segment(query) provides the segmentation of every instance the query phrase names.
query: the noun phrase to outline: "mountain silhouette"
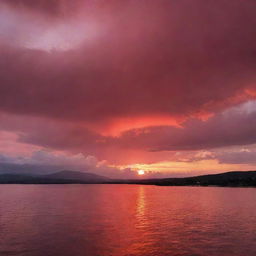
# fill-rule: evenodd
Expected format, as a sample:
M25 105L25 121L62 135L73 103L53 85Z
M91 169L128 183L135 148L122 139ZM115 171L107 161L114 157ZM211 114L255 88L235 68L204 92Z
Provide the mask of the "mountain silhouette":
M243 187L249 186L256 187L256 171L251 171L229 172L217 174L213 174L198 176L183 178L175 178L153 179L111 179L106 177L91 173L86 173L68 170L58 172L54 173L45 175L36 175L14 174L0 174L0 184L78 184L76 183L85 184L137 184L148 185L171 186L238 186Z
M93 182L97 182L110 181L110 179L106 177L91 173L87 173L75 171L68 170L65 170L51 174L45 175L43 175L44 178L51 179L55 179L59 180L63 179L68 180Z
M62 184L83 183L87 183L91 184L96 183L101 183L110 182L111 180L109 178L91 173L87 173L75 171L68 170L64 170L62 171L45 175L41 175L19 174L0 174L0 184L16 183L33 184Z

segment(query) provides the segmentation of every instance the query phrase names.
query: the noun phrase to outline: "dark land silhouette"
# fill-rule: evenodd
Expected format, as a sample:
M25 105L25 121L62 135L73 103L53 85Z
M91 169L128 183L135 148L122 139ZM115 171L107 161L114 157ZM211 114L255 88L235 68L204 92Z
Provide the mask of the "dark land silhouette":
M51 174L43 175L17 174L0 174L0 184L137 184L148 185L171 186L213 186L246 187L256 187L256 171L234 172L229 172L223 173L181 178L174 178L152 179L112 179L102 176L90 173L85 173L73 171L66 170Z

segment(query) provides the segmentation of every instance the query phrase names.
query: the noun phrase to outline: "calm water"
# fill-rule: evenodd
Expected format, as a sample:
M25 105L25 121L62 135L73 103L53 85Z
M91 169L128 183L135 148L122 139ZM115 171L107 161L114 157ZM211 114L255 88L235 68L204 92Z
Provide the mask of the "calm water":
M93 256L119 256L130 255L149 256L154 255L165 256L185 255L190 256L196 255L237 256L256 256L256 189L250 188L211 188L189 187L169 187L122 185L0 185L0 255L41 256L78 256L82 255Z

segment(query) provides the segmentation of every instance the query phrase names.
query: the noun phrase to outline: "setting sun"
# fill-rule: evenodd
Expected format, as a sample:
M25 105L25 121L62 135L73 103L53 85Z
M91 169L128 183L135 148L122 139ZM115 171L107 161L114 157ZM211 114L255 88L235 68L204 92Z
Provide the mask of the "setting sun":
M145 173L145 171L143 170L138 170L138 175L144 175Z

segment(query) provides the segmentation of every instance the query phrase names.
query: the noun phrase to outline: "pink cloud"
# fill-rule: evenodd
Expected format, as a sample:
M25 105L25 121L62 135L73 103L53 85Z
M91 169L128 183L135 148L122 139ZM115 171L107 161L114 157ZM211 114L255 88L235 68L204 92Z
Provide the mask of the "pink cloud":
M14 0L0 3L0 114L0 130L5 133L4 138L13 142L5 142L0 147L3 151L30 152L35 151L34 147L59 151L76 155L80 153L113 162L155 161L168 158L179 160L175 155L176 151L194 151L238 145L247 145L255 143L255 103L246 103L255 97L256 75L255 47L256 5L254 1L243 2L239 0L214 2L201 0L187 1L144 0L140 1L30 1Z

